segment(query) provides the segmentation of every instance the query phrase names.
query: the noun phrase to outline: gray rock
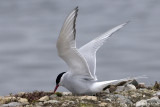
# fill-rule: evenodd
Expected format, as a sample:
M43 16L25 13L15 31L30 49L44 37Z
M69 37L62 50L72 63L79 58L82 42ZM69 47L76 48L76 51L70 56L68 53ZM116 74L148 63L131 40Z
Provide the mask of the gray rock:
M114 96L117 98L117 102L122 103L120 104L125 104L132 105L133 104L132 101L131 101L127 98L121 95L118 94Z
M153 97L149 99L147 99L147 103L152 104L157 104L155 103L160 104L160 99L157 97Z
M160 100L160 91L159 91L154 95L157 96Z
M80 96L80 99L82 100L86 99L84 100L90 100L97 101L97 97L95 96Z
M135 86L131 84L127 84L124 89L126 91L131 91L136 90L136 87Z
M107 89L103 92L107 93L110 93L109 89Z
M42 102L36 102L35 105L36 107L40 107L44 105Z
M50 101L45 101L44 104L56 104L60 102L56 100L48 100Z
M156 95L160 95L160 91L159 90L156 94Z
M128 81L126 85L129 84L131 84L135 86L136 88L138 85L138 84L137 80L133 79L133 80Z
M53 99L57 97L57 95L55 94L53 94L48 97L51 99Z
M60 106L65 107L69 106L67 102L65 102Z
M147 106L147 100L141 100L137 102L136 103L136 107L140 107Z
M115 92L125 91L124 90L125 87L123 86L117 86L117 88Z
M11 102L7 104L3 104L2 107L9 107L9 106L13 107L17 106L21 106L23 104L16 102Z

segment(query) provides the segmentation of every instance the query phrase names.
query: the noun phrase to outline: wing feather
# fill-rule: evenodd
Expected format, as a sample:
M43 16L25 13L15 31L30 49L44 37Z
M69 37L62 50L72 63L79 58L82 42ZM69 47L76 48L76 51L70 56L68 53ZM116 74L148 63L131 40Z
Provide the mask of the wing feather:
M83 46L78 50L83 56L86 60L87 62L92 75L96 80L97 78L95 74L96 72L96 54L97 50L101 47L108 37L109 37L114 33L126 25L128 22L127 22L125 23L124 23L115 27L112 29L103 34L96 38L91 41L85 45Z
M59 57L60 57L65 61L68 66L69 70L68 71L73 73L74 74L84 75L89 77L92 78L93 78L89 70L88 64L87 64L85 59L84 58L78 51L76 47L75 39L76 35L76 32L75 25L78 9L78 7L76 7L69 15L66 19L61 29L57 42L57 50Z

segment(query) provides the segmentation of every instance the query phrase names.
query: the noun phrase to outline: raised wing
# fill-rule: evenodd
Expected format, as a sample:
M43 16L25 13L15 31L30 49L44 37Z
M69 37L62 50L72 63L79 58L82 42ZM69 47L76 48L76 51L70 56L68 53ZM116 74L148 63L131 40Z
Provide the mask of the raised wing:
M68 66L69 70L67 71L74 73L72 74L76 74L88 76L92 78L93 78L89 70L89 68L84 58L77 50L75 41L76 33L75 25L78 9L78 7L76 7L69 15L66 19L61 29L57 42L57 49L59 57L60 57L65 61Z
M97 79L96 74L95 76L96 70L96 51L101 47L108 37L112 35L112 34L120 29L125 26L128 22L125 23L120 25L119 25L110 30L98 37L94 39L85 45L81 47L78 51L81 53L86 60L89 66L89 68L93 77L96 79Z

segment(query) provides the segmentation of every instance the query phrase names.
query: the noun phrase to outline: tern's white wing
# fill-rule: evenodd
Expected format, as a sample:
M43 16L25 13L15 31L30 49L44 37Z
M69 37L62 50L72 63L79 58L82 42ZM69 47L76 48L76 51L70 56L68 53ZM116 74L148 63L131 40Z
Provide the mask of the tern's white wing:
M84 58L78 51L76 47L75 38L76 34L75 25L76 18L78 10L78 7L74 9L69 15L66 19L61 29L60 34L57 41L57 47L58 55L65 61L68 66L69 70L69 72L73 72L71 73L76 74L88 76L92 78L93 78L89 70L89 68Z
M122 24L118 26L117 26L110 30L98 37L94 39L85 45L81 47L78 51L83 55L87 62L89 66L89 68L93 77L96 79L97 79L95 74L96 72L96 51L101 47L108 37L112 35L113 33L117 31L125 25L128 23L123 23L125 24Z

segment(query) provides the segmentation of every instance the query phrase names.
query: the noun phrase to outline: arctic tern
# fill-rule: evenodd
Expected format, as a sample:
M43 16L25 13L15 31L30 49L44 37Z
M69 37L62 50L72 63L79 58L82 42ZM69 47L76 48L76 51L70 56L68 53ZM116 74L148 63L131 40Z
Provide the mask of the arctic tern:
M57 48L58 56L64 60L68 67L68 68L67 72L63 72L58 75L56 81L56 86L54 90L54 94L59 86L60 86L64 87L74 94L78 95L83 94L88 95L92 95L102 91L106 86L114 82L125 80L126 79L114 80L98 82L97 80L96 73L96 52L103 44L112 34L120 29L125 26L128 22L121 24L108 31L96 38L91 41L80 48L78 50L76 47L76 40L75 42L76 35L76 31L75 26L78 9L78 7L76 7L68 16L64 22L63 26L62 27L56 44Z

